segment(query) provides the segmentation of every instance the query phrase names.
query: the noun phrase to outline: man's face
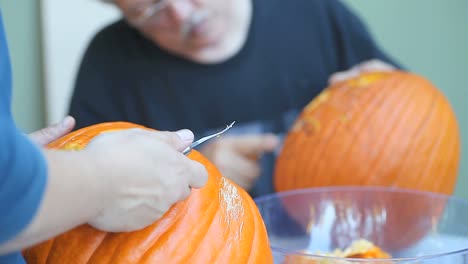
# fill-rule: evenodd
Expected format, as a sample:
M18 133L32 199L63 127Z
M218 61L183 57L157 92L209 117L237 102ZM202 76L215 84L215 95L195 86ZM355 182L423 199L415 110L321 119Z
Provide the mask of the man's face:
M229 34L233 23L236 23L235 6L238 0L114 0L122 11L128 22L133 25L138 29L147 37L163 48L180 55L192 58L195 53L205 52L218 44L226 34Z

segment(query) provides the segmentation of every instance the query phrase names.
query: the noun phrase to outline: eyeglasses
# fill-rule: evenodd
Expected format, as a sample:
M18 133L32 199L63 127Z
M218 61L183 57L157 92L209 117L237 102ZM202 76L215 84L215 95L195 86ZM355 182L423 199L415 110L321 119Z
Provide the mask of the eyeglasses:
M146 4L134 7L128 10L127 14L127 18L128 22L135 26L140 26L144 24L151 18L157 15L161 11L168 7L171 2L177 0L154 0L151 4L146 3ZM181 29L180 33L182 38L186 38L194 26L198 24L208 17L212 15L211 11L204 9L194 10L183 23Z
M128 16L130 24L131 23L137 26L144 24L147 20L166 8L171 0L158 0L154 1L149 5L135 7L129 10Z

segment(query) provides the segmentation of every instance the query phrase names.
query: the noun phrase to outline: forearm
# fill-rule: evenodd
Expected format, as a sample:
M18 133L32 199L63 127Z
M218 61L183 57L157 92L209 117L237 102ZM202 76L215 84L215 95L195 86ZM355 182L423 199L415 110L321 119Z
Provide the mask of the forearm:
M69 152L65 153L51 150L44 150L48 165L48 177L46 189L41 204L37 213L25 230L12 240L0 246L0 254L17 250L30 246L38 242L43 241L72 228L87 222L98 214L107 201L106 189L103 183L92 177L92 175L98 175L92 161L87 160L86 156L81 153L75 152Z

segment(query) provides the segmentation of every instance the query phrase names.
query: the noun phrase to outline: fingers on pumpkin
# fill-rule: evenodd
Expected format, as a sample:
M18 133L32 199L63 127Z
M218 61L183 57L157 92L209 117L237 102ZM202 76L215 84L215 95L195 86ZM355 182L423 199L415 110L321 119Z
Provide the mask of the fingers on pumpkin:
M395 70L395 67L391 65L380 60L374 59L372 60L370 60L358 65L358 69L362 72L382 71L391 71Z
M30 134L31 139L36 143L40 145L45 145L51 142L68 133L72 130L75 125L75 120L72 116L68 116L60 121L60 122L42 129L34 132Z
M189 186L195 188L200 188L204 187L208 179L208 174L206 169L201 163L194 161L189 161L190 163L190 167L189 169L193 172L189 174L193 176L189 181Z
M174 148L178 151L182 151L186 148L193 142L194 136L193 132L187 129L183 129L175 132L163 131L146 131L147 134L153 138L164 142L168 144Z

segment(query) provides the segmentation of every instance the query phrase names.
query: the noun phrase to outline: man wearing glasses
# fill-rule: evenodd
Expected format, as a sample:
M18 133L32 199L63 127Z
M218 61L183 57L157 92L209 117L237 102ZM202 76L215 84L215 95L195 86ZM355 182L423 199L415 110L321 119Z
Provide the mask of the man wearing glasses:
M190 127L197 137L216 131L235 120L236 124L226 135L203 146L200 151L213 161L225 176L232 179L254 196L273 192L271 177L275 158L280 148L282 138L302 108L329 84L355 75L362 71L377 70L392 70L396 65L376 44L359 18L337 0L158 0L115 0L109 1L122 11L123 19L111 24L97 34L86 51L77 78L69 112L77 118L77 128L100 122L115 120L125 120L162 130L173 130L183 127Z

